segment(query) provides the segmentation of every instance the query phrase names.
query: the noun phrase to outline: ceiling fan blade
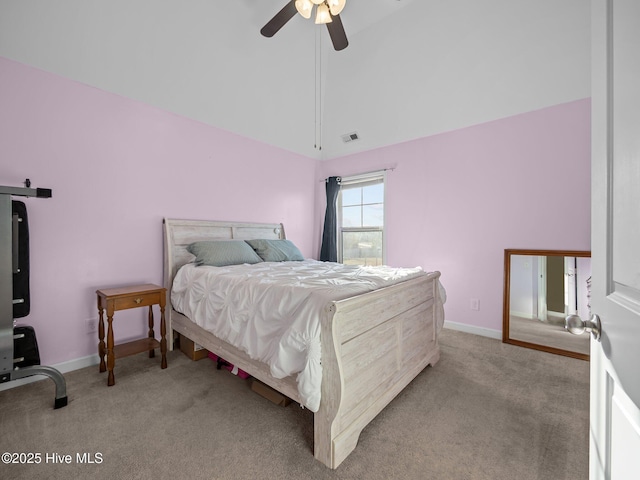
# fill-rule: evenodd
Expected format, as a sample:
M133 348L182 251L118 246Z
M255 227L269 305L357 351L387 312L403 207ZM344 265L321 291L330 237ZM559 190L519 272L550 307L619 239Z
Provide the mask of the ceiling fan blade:
M326 24L335 50L338 51L342 50L348 46L348 42L344 28L341 20L339 15L332 16L332 22Z
M261 34L266 37L271 37L281 29L290 19L294 17L297 12L295 5L295 0L292 0L284 6L260 31Z

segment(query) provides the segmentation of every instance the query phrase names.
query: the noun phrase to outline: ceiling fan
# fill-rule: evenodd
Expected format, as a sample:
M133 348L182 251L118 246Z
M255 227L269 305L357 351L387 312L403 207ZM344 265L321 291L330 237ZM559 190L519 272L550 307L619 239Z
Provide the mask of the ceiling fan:
M291 0L260 30L261 34L266 37L272 37L276 33L292 18L298 13L307 19L311 17L314 5L316 8L315 24L326 24L332 42L335 50L342 50L348 46L348 42L344 28L341 20L339 14L345 6L346 0Z

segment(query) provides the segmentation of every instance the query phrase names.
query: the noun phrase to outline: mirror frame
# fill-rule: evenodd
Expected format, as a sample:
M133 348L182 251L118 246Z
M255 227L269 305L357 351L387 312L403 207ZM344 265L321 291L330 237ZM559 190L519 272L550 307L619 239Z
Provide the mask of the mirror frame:
M535 250L513 249L505 249L504 254L504 285L503 308L503 324L502 341L505 343L575 358L588 361L590 357L589 355L568 350L565 350L541 344L537 344L514 339L510 338L509 334L510 324L509 320L510 314L510 282L511 260L511 255L546 256L590 257L592 252L588 251L558 250Z

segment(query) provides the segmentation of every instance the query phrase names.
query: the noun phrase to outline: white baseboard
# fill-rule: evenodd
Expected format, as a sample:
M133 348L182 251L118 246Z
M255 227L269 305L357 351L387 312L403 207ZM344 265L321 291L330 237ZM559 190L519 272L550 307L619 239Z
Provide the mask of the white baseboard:
M456 322L446 321L444 323L444 328L455 330L500 340L502 339L502 331L469 325Z
M502 333L501 331L459 323L458 322L444 321L444 328L455 330L501 340L502 338ZM93 355L84 357L60 363L55 365L50 365L64 374L68 372L91 366L99 365L99 356L95 354ZM44 380L48 377L41 375L35 375L33 376L24 378L4 383L0 383L0 391L6 390L37 381Z
M64 362L51 366L64 374L75 370L91 366L99 365L99 356L95 354L90 356L80 358ZM19 379L3 383L0 383L0 391L6 390L30 383L47 379L47 377L42 375L35 375L28 377Z
M527 313L523 312L519 312L511 311L510 314L510 316L515 316L527 319L536 319L537 317L533 315L533 314L529 312Z

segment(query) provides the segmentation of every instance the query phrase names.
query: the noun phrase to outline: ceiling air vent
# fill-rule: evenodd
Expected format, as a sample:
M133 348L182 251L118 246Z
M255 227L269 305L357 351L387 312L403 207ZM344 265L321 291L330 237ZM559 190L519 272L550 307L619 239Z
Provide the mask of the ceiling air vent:
M359 136L357 132L353 132L351 133L345 134L341 136L342 139L344 143L348 143L354 141L359 140Z

